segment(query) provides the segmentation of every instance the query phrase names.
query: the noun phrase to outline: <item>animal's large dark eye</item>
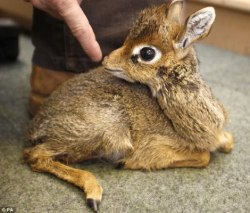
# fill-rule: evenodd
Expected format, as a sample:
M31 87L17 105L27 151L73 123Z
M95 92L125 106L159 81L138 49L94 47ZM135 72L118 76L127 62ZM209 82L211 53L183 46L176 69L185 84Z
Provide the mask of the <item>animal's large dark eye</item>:
M143 47L140 51L141 60L142 59L145 61L152 61L150 60L154 59L156 52L155 54L155 50L149 47Z

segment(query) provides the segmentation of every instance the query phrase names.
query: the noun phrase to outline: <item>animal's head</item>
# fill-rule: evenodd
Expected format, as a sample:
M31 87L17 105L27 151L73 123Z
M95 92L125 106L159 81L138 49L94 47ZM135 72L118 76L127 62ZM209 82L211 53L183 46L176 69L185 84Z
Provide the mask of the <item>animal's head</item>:
M166 3L160 6L143 10L132 27L122 47L112 52L109 56L105 57L103 64L107 71L116 76L132 82L137 81L148 85L152 84L152 79L157 79L159 76L159 72L167 72L168 68L185 63L186 58L190 58L195 61L196 57L192 45L195 42L207 36L214 21L215 17L215 11L211 6L198 11L187 18L185 24L181 23L183 0L173 0L170 4Z

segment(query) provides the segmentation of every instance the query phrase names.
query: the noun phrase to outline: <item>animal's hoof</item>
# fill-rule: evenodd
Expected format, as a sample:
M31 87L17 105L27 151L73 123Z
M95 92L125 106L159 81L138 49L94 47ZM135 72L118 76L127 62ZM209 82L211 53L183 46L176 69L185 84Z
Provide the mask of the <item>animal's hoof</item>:
M115 168L118 169L123 169L125 165L125 163L123 162L119 162L116 166Z
M226 153L230 153L232 150L234 146L233 137L231 133L225 132L224 131L224 136L225 144L222 145L224 146L222 146L217 150L220 152Z
M91 199L87 199L87 204L94 212L98 212L100 204L100 201L98 200Z

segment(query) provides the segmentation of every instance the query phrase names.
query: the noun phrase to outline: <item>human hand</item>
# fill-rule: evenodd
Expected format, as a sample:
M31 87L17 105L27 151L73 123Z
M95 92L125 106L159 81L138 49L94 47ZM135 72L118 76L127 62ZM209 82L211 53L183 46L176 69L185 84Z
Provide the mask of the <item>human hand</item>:
M35 7L48 13L54 17L64 20L69 27L71 31L76 38L87 55L94 61L100 61L102 58L102 53L99 45L96 40L95 35L91 26L90 25L88 20L81 8L80 4L83 0L30 0L34 7Z

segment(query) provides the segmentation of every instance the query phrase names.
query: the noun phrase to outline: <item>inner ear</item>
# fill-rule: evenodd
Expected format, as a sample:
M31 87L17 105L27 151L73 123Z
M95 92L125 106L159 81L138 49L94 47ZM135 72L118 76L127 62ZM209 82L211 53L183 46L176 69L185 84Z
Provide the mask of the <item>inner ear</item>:
M197 41L207 36L215 19L215 11L213 7L208 7L198 11L190 16L187 20L183 31L174 44L174 48L177 49L182 48L180 49L184 49L186 48L196 41Z
M172 22L179 24L181 23L181 15L183 4L183 0L173 0L170 4L168 8L167 17L167 19L171 21Z

